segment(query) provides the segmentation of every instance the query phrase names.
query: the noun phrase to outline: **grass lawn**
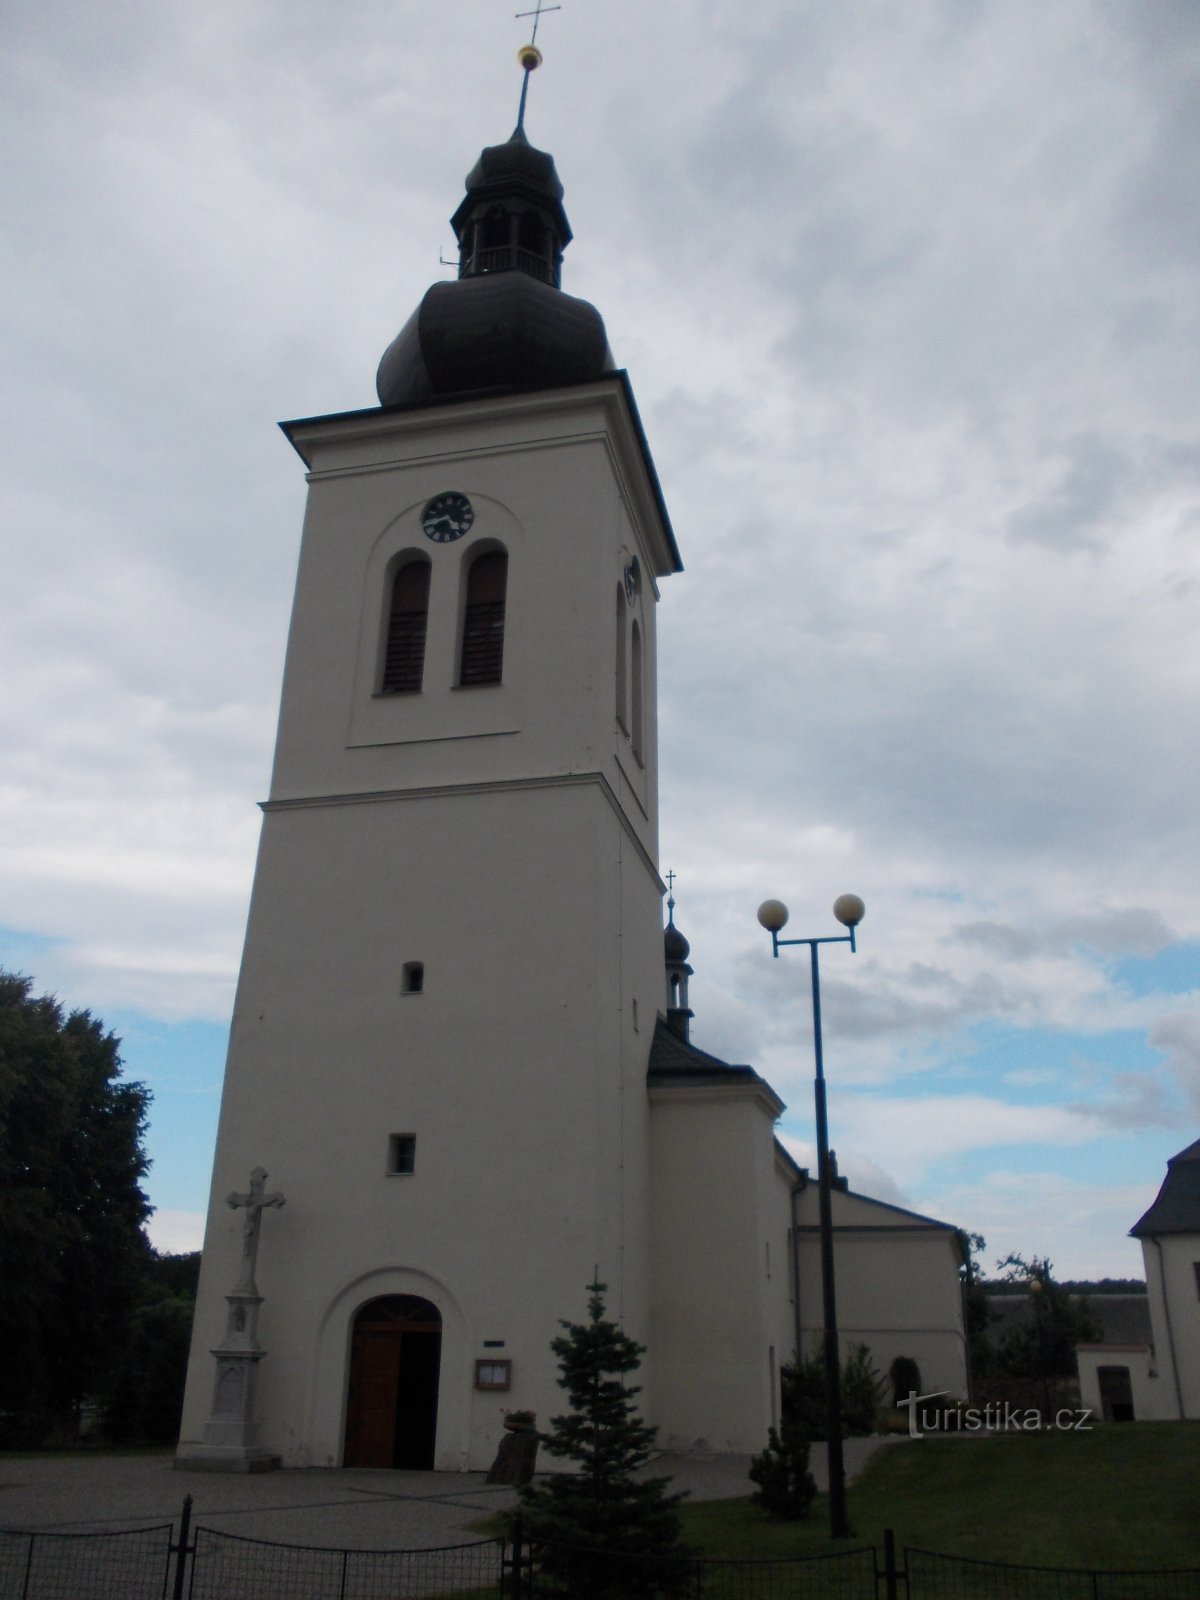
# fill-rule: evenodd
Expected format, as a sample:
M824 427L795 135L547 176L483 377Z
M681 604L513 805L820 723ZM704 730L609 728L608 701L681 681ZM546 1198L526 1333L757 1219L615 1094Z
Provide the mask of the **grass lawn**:
M1135 1423L1095 1428L1092 1432L930 1438L882 1447L847 1493L853 1539L837 1545L829 1539L827 1501L819 1496L806 1523L774 1523L746 1499L684 1506L685 1538L699 1553L716 1557L758 1557L819 1554L865 1542L881 1546L884 1528L894 1529L898 1545L1015 1564L1070 1567L1200 1567L1200 1423Z

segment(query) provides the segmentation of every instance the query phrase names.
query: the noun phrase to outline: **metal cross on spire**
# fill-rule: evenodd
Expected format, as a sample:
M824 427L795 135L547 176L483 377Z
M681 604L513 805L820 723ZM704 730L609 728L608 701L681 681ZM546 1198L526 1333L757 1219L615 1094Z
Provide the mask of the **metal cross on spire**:
M542 56L536 45L536 37L541 16L546 12L561 10L561 5L544 6L541 0L537 0L536 9L515 14L518 19L531 16L535 19L529 44L521 47L518 53L518 61L524 72L518 112L517 131L523 135L523 127L530 73L542 63Z
M533 16L534 21L530 43L535 46L539 22L542 14L551 11L557 11L562 9L560 4L544 6L541 0L537 0L537 5L535 10L515 14L517 19Z

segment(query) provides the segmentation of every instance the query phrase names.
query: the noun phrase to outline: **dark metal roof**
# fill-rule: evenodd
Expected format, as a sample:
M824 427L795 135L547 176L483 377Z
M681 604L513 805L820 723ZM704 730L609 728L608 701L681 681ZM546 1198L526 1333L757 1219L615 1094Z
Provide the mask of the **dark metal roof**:
M551 388L592 380L615 368L602 318L592 305L522 272L507 271L434 284L381 358L375 386L383 406L426 402L439 395Z
M1147 1237L1174 1234L1200 1233L1200 1139L1169 1160L1167 1173L1155 1201L1129 1232L1134 1237Z
M659 1016L656 1023L647 1072L647 1083L652 1086L674 1084L719 1086L733 1084L761 1085L772 1093L769 1084L749 1065L732 1065L702 1051L681 1037Z
M485 148L465 181L466 194L451 220L457 237L461 239L464 223L473 210L495 200L526 198L552 209L559 232L561 246L565 246L573 236L562 205L564 190L551 155L533 146L528 140L522 128L517 127L506 143Z

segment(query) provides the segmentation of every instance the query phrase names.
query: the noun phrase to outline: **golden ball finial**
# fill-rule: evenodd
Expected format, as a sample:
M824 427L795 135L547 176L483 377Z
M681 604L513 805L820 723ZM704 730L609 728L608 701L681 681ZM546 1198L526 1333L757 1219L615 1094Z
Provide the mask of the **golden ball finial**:
M524 46L519 50L517 58L519 64L525 72L529 72L541 65L543 58L541 53L533 43Z

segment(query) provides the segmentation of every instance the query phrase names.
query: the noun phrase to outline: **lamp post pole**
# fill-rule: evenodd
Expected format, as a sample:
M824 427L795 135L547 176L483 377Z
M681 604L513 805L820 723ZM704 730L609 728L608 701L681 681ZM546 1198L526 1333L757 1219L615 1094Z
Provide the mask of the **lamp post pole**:
M866 912L860 897L843 894L834 905L834 915L848 930L847 935L808 939L780 939L779 934L788 919L788 909L778 900L767 900L758 910L758 921L771 933L774 957L778 958L780 946L807 945L810 951L811 985L815 1063L814 1099L818 1161L819 1224L822 1289L823 1340L826 1395L827 1464L829 1484L830 1534L835 1539L850 1535L846 1510L840 1382L840 1358L836 1303L832 1209L832 1181L823 1054L818 947L825 943L849 943L853 953L856 949L855 930Z

